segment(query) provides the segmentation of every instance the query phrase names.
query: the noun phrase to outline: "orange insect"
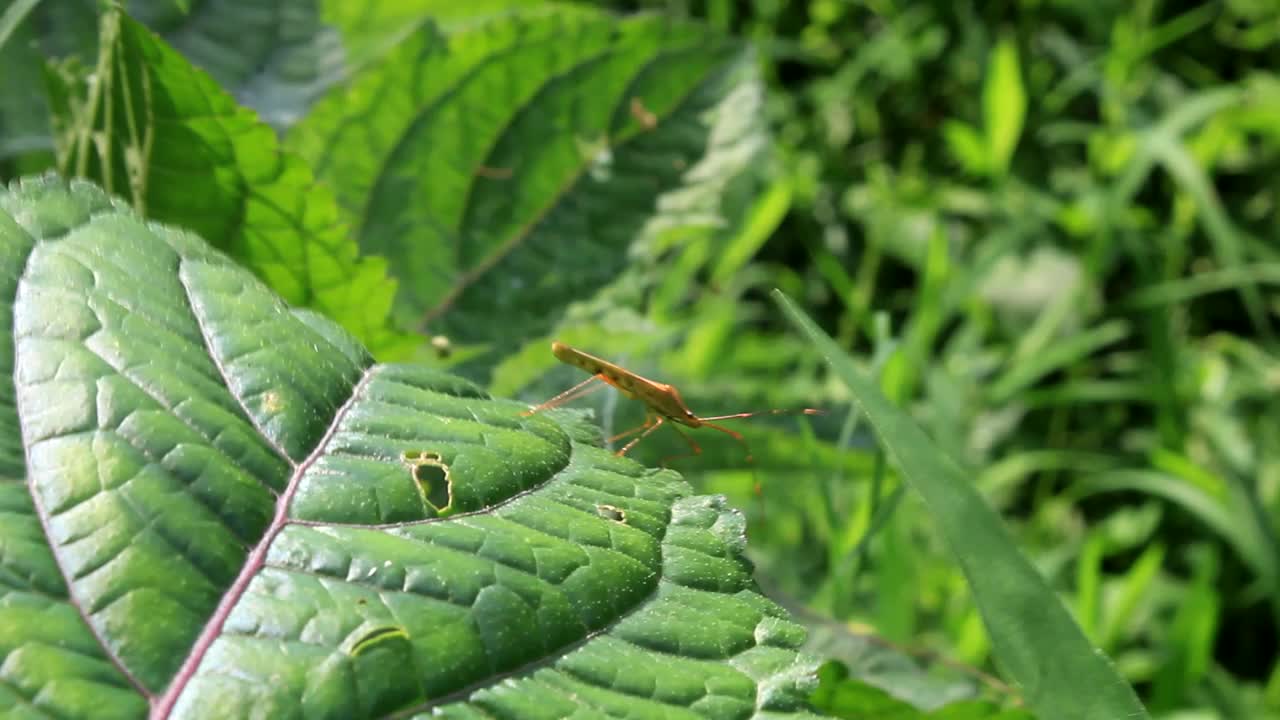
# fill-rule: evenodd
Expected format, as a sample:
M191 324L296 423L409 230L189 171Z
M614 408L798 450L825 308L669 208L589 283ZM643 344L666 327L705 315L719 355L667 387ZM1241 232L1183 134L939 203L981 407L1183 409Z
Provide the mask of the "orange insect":
M593 382L600 381L617 389L625 396L643 402L647 408L646 420L642 425L614 436L608 442L639 434L615 453L619 456L624 455L638 443L668 421L691 428L707 427L729 435L746 448L748 462L752 461L751 451L742 434L715 422L769 414L794 414L817 415L824 411L808 408L797 410L774 410L738 413L701 418L689 409L674 386L650 380L617 365L556 341L552 343L552 352L561 362L581 368L593 376L524 413L529 415L558 406L587 394L603 386ZM690 438L682 432L678 433L689 445L694 456L703 450ZM682 455L664 458L663 465L668 460Z

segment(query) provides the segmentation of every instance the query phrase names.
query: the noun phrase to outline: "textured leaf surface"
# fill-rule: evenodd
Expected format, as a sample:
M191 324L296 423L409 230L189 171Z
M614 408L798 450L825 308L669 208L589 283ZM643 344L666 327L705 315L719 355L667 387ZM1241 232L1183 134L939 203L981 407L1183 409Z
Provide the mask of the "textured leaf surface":
M678 475L647 469L597 448L592 427L541 416L523 417L518 403L492 399L462 379L417 366L375 364L354 338L313 312L291 309L256 279L192 235L147 223L91 186L45 178L0 191L0 244L13 345L3 356L14 379L2 401L0 567L0 708L18 715L72 717L399 717L432 713L461 718L663 717L739 718L801 716L811 668L794 652L804 633L756 591L743 551L743 520L714 497L692 497Z
M145 27L126 17L110 14L104 32L111 48L96 75L105 91L94 95L101 100L82 123L68 107L61 110L62 121L75 128L73 147L66 149L70 174L94 178L114 193L127 194L148 217L180 224L196 232L255 271L292 304L315 308L340 322L380 355L399 353L407 343L387 325L394 286L381 259L361 258L333 197L298 157L278 147L274 131ZM89 94L78 88L66 88L68 97Z
M723 188L742 173L763 146L761 92L750 56L742 47L699 27L649 15L623 20L591 10L554 7L490 19L447 32L428 24L406 39L386 60L322 103L290 133L290 141L337 191L340 203L357 217L361 249L387 257L401 282L396 311L406 321L471 343L502 339L507 346L547 331L568 303L587 297L618 275L636 243L682 227L721 225Z

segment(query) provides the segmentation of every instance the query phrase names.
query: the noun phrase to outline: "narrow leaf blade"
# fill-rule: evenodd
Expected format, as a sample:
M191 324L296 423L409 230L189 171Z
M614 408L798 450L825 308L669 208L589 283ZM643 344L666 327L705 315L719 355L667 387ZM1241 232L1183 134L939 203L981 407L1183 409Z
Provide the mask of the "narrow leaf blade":
M999 41L989 57L988 68L983 90L983 103L990 167L996 175L1002 175L1006 172L1022 131L1027 102L1025 90L1022 82L1018 51L1012 37L1005 37Z
M1003 670L1019 687L1027 703L1042 720L1082 720L1096 718L1145 718L1149 717L1129 685L1117 673L1107 658L1092 646L1051 588L1018 550L998 515L989 507L960 468L943 454L910 417L890 403L873 383L858 370L848 355L787 297L776 289L773 296L790 321L810 340L852 392L855 401L875 428L882 444L903 475L924 498L968 580Z

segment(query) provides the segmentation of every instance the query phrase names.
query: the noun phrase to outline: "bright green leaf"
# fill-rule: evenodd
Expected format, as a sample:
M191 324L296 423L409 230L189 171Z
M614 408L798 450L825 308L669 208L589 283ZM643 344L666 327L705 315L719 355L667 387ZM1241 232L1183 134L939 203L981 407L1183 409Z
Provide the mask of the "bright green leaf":
M987 148L989 155L989 167L996 175L1002 175L1006 172L1022 131L1026 111L1027 101L1021 76L1020 63L1017 47L1013 38L1005 36L993 49L988 59L988 66L983 89L983 106Z
M673 471L650 470L598 447L599 431L564 414L523 416L524 404L491 398L463 379L416 365L377 364L352 336L314 312L292 309L253 276L191 234L146 221L90 184L45 177L0 190L1 283L11 325L0 406L7 473L1 482L0 565L0 713L80 718L385 717L389 713L473 717L803 717L813 667L794 652L805 632L756 591L744 551L744 520L715 497L695 497ZM448 469L450 517L427 503L413 464L434 457Z
M462 2L455 0L398 0L394 2L354 3L347 0L322 0L319 4L322 8L322 18L325 24L339 30L350 67L364 68L393 49L399 40L411 33L426 21L446 28L474 21L478 18L528 8L545 0L469 0Z
M731 282L775 232L791 207L794 186L787 180L778 180L756 200L739 228L727 239L714 264L711 276L711 284L723 286Z
M943 124L943 137L952 156L966 172L976 175L985 175L990 169L990 159L986 139L972 126L961 121L951 120Z
M1095 718L1145 718L1149 717L1128 684L1119 676L1107 658L1090 644L1055 593L1017 548L999 516L989 507L960 466L940 452L915 421L890 403L841 348L779 290L774 297L795 326L809 339L850 389L857 404L875 428L882 445L903 476L924 499L944 539L960 563L982 615L1002 670L1016 683L1028 706L1042 720L1091 720Z

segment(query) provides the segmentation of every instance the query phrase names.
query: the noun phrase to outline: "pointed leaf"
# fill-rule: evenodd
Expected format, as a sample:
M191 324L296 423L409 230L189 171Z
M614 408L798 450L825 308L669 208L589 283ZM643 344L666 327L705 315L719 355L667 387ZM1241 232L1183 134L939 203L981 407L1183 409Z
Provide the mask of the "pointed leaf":
M1020 64L1017 47L1013 38L1005 36L993 49L988 60L988 66L983 91L984 118L986 127L990 169L997 175L1002 175L1006 172L1021 134L1026 111L1027 101L1021 77Z

